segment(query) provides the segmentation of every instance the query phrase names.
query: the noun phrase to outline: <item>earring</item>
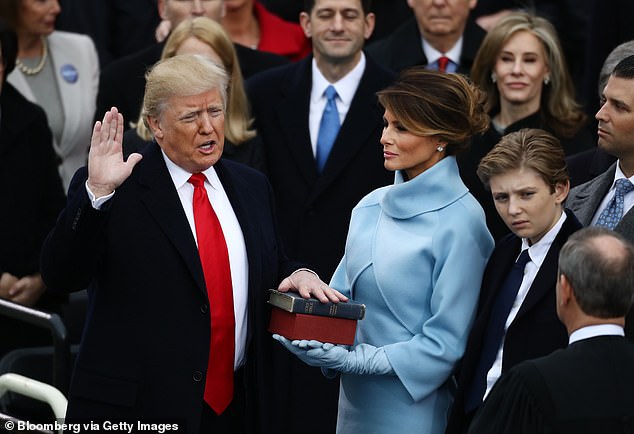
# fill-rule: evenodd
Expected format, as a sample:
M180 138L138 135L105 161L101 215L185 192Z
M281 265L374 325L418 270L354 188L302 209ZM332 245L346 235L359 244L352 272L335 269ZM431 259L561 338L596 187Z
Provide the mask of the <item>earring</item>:
M436 149L437 149L438 152L442 152L444 151L444 147L442 145L438 145Z
M544 85L549 85L550 81L550 76L546 76L544 79Z
M492 72L490 77L492 82L495 83L497 82L497 77L495 73L493 72Z

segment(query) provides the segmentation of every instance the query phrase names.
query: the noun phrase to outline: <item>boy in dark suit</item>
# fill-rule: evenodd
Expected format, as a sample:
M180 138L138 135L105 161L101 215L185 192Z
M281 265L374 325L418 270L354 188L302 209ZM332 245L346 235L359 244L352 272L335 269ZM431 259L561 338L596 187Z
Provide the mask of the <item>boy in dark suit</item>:
M562 434L631 432L634 427L634 373L631 368L634 363L634 344L624 338L625 316L631 306L634 293L634 248L626 239L612 231L597 227L583 229L572 235L560 251L557 287L557 313L569 333L569 346L544 357L519 364L500 379L474 418L468 434L512 433L516 434L557 432Z

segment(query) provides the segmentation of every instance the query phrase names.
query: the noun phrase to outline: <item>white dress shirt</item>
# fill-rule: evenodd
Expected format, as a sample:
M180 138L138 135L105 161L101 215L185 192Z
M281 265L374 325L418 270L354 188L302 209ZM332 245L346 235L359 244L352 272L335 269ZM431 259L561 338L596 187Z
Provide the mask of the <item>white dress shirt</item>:
M316 59L312 60L312 83L310 99L309 116L309 126L313 155L316 155L317 141L322 115L327 102L324 92L329 85L333 85L337 93L336 102L337 108L341 125L344 121L365 70L366 60L362 51L359 63L347 74L335 83L330 83L323 75L317 66Z
M437 65L438 59L442 56L448 57L451 62L447 67L447 72L456 72L457 68L460 64L460 58L462 51L463 41L463 37L461 36L454 46L450 50L445 53L440 52L429 44L425 39L421 38L422 48L428 63L427 68Z

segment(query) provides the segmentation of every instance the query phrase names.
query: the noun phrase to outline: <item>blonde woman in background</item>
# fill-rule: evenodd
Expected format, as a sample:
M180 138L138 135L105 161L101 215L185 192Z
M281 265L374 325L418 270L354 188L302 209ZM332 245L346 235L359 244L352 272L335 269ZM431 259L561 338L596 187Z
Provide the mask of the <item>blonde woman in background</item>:
M464 182L485 210L488 228L497 241L510 231L497 213L489 192L487 192L476 174L478 163L500 140L505 135L523 128L538 128L553 134L561 143L566 156L594 147L595 141L588 129L586 116L575 99L574 88L556 30L546 19L523 12L514 12L501 19L489 32L482 43L474 61L471 73L472 80L487 93L486 108L491 118L491 126L484 135L475 137L469 150L458 158L460 173Z
M225 145L222 157L246 164L259 170L264 171L264 162L261 141L255 130L251 128L251 122L250 109L244 89L243 79L234 46L221 25L214 21L205 17L197 17L192 19L186 19L175 28L167 40L161 58L164 59L184 54L197 54L209 57L224 67L229 76L229 83L227 91L227 105L225 113ZM124 155L141 151L145 144L153 140L152 134L143 122L141 114L134 128L126 132L124 136Z

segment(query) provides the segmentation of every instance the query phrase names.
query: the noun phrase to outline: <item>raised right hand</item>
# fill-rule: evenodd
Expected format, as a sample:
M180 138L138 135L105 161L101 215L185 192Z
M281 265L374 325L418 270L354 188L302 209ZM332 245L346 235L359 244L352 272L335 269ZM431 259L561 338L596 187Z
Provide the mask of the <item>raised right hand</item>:
M97 198L110 194L124 182L130 175L135 165L142 159L142 154L132 153L125 162L123 158L122 140L123 136L123 117L114 106L112 109L105 113L103 121L97 121L93 129L88 160L88 186Z

